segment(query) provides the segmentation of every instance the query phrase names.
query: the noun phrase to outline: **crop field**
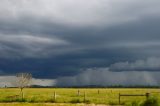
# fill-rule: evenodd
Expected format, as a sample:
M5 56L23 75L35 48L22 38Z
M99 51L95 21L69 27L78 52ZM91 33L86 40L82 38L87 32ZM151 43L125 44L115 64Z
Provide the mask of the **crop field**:
M69 104L68 106L77 106L81 106L80 103L81 104L85 103L86 104L99 104L114 105L118 105L119 103L119 94L134 95L142 95L148 93L150 94L150 97L156 97L160 102L160 90L158 89L131 89L125 88L127 89L111 88L100 88L102 89L94 88L88 88L84 89L72 88L25 88L24 91L24 98L22 101L20 94L20 89L16 88L1 88L0 91L0 105L3 106L32 106L32 104L34 104L33 106L51 106L51 104L54 106L62 106L59 104L63 103L63 106L67 106L67 105L64 104ZM138 102L146 100L146 96L124 96L120 98L121 100L120 104L124 105L125 104L129 104L133 102ZM77 105L78 102L79 104L79 105Z

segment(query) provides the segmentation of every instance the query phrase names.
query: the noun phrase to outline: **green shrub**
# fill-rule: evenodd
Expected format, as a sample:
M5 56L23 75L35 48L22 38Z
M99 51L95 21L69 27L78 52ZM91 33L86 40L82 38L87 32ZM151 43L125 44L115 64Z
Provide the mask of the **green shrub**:
M80 99L73 99L69 102L72 103L81 103Z
M149 98L144 101L140 106L159 106L158 100L159 99L155 98L151 97L153 98Z
M52 98L50 98L44 101L47 103L59 103L57 101Z
M109 103L107 104L112 105L117 105L118 103L113 101L109 101Z
M20 99L22 98L18 98L17 97L16 102L27 102L27 99L26 98Z
M83 102L88 104L92 102L89 100L86 100Z
M137 101L133 101L131 104L131 106L139 106L140 103Z

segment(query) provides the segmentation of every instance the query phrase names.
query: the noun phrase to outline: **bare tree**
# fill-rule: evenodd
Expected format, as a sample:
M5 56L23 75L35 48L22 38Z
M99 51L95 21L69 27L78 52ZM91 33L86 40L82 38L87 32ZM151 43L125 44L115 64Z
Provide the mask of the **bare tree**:
M16 83L15 81L16 86L20 88L21 90L21 94L23 100L24 95L23 90L25 87L29 87L32 79L32 75L29 73L18 73L16 76Z

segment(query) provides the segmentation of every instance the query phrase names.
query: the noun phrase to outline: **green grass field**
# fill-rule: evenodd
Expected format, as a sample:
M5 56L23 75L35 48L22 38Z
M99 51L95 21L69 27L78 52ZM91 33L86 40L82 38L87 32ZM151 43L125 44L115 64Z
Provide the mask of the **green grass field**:
M97 89L91 88L81 89L63 88L25 88L24 91L24 100L21 100L21 97L15 97L15 95L20 95L20 89L16 88L4 88L0 89L0 100L1 104L0 105L3 103L20 102L35 103L75 103L83 103L84 101L84 91L85 93L85 101L86 103L103 104L108 104L112 105L120 103L119 102L118 96L119 98L119 93L124 94L144 94L148 92L150 93L150 96L156 97L160 102L160 90L158 89L118 89L114 88L106 89ZM132 102L136 102L143 101L147 98L144 96L138 96L134 97L130 96L132 97L121 97L121 104L128 104ZM56 92L56 100L54 100L54 92ZM4 104L2 105L4 106L12 106L12 105ZM44 105L38 104L34 105L37 106L42 106ZM27 106L29 106L32 104L27 104ZM18 103L17 105L13 105L13 106L18 106ZM78 94L78 89L80 93ZM26 106L26 104L23 105Z
M78 104L64 103L0 103L0 106L107 106L105 105L100 105L88 104L84 104L80 103L82 104Z

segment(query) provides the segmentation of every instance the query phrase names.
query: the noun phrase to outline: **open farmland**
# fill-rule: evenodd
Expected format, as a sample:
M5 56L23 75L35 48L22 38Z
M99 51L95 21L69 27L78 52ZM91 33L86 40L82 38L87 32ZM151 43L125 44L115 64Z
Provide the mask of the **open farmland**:
M81 89L75 88L77 89L71 88L28 88L24 89L24 99L22 100L20 96L20 89L16 88L3 88L1 89L0 90L0 102L3 103L19 102L34 103L77 103L84 103L84 102L88 104L97 104L118 105L119 103L119 93L122 94L129 94L133 95L138 94L147 94L145 93L149 92L151 97L152 95L160 100L160 96L159 89L118 89L114 88L104 89L99 89L91 88ZM121 97L121 104L129 104L133 102L136 102L143 101L147 98L144 96L138 96L134 97L130 96L131 97ZM10 104L2 104L5 106L10 106ZM35 106L41 106L41 104L35 104ZM18 104L16 104L12 106L18 106ZM55 94L56 92L56 96L55 98ZM26 106L26 104L23 105ZM76 104L72 105L74 106ZM32 104L27 104L30 105ZM47 106L50 104L46 105Z

